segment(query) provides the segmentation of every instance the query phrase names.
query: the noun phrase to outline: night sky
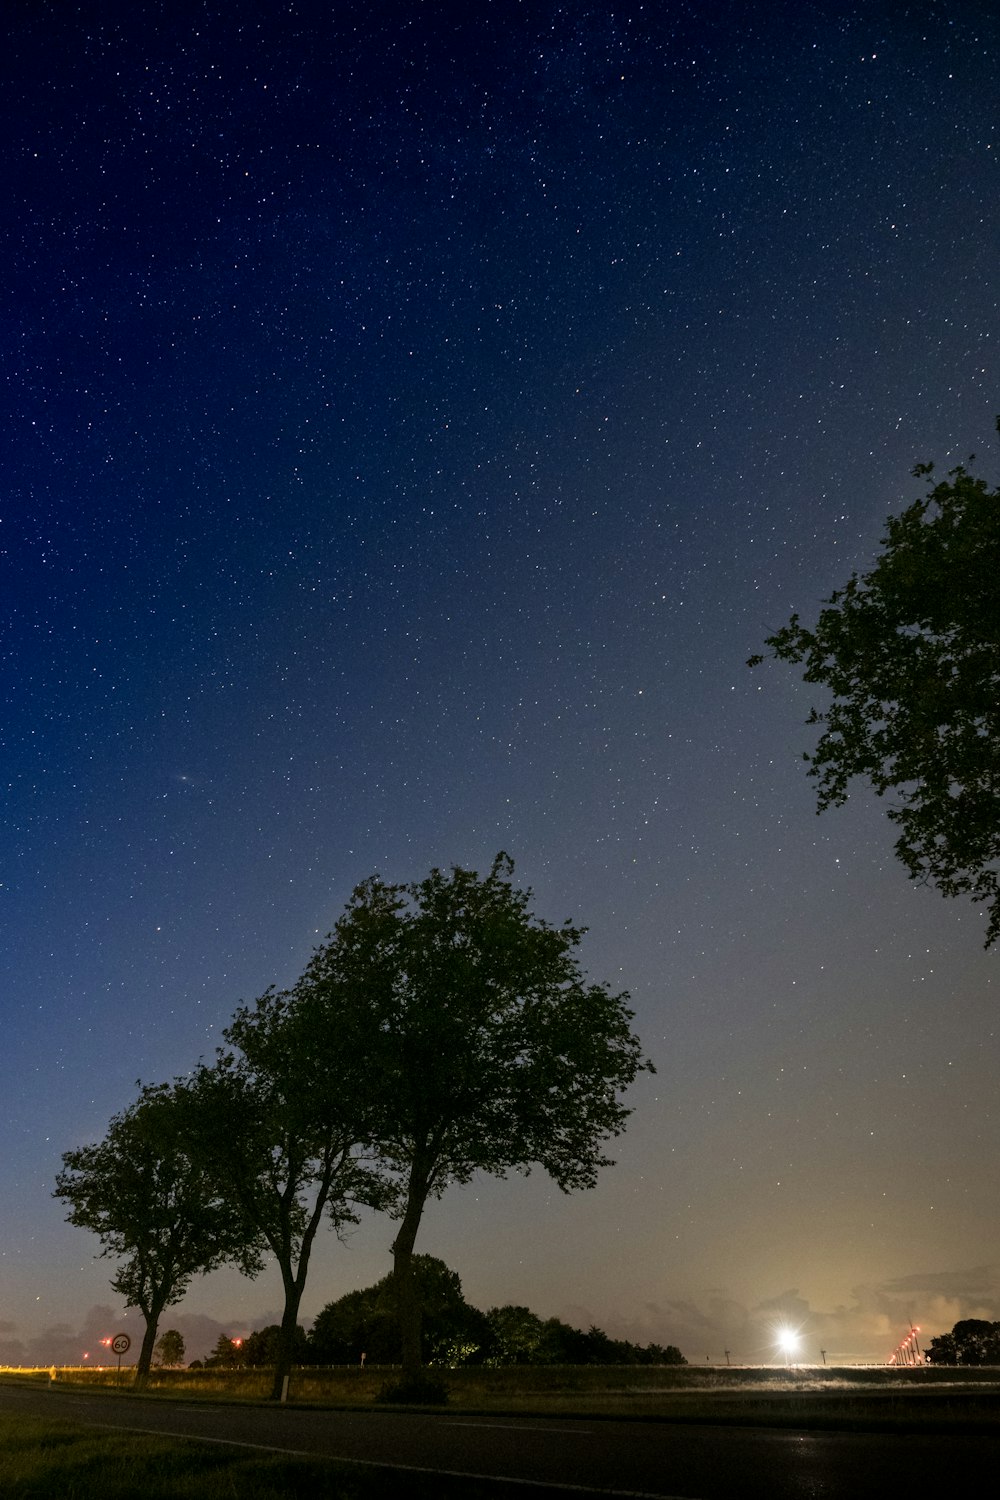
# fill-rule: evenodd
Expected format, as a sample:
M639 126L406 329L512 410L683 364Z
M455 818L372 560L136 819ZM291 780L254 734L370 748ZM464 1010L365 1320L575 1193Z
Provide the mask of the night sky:
M111 1267L50 1194L63 1151L97 1138L137 1090L211 1056L236 1005L295 979L361 879L418 880L433 865L485 868L504 848L542 917L583 922L586 973L632 993L637 1029L658 1070L630 1091L635 1113L597 1190L565 1197L542 1175L478 1182L429 1208L417 1247L456 1268L475 1306L512 1302L631 1339L677 1343L691 1360L772 1360L778 1320L801 1327L804 1358L885 1357L912 1322L939 1334L962 1316L1000 1317L996 953L984 953L985 912L909 882L879 802L862 786L845 809L818 817L802 758L811 696L789 667L745 668L767 632L874 562L886 515L924 492L911 466L965 460L997 482L1000 17L992 3L879 0L397 3L11 2L2 46L1 784L0 1361L77 1359L99 1334L140 1326L108 1289ZM187 1331L190 1350L276 1319L280 1279L219 1273L197 1283L163 1323ZM313 1264L303 1314L387 1273L393 1224L370 1215L344 1247L328 1234Z

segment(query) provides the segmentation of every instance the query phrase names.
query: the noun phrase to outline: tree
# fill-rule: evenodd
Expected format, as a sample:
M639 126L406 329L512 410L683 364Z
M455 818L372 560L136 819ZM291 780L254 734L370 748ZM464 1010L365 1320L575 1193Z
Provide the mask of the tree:
M309 1338L313 1358L322 1364L360 1363L362 1353L369 1364L397 1364L401 1357L401 1338L397 1319L394 1283L391 1273L370 1288L351 1292L324 1307L315 1319ZM422 1360L427 1364L448 1366L481 1361L492 1338L488 1318L465 1301L459 1276L436 1257L416 1254L412 1263L421 1315Z
M644 1346L638 1346L636 1362L642 1364L683 1366L689 1363L676 1345L661 1346L655 1343Z
M363 1041L375 1090L372 1147L396 1174L400 1194L393 1211L401 1222L392 1247L404 1373L414 1378L420 1366L420 1313L413 1272L414 1245L425 1206L451 1183L468 1183L477 1171L503 1177L512 1169L544 1168L564 1191L594 1186L599 1168L610 1163L601 1146L622 1130L629 1112L619 1097L641 1069L653 1070L630 1027L628 996L585 981L576 954L584 930L567 923L554 928L529 911L530 893L513 888L513 863L501 853L485 878L457 866L448 875L435 868L421 883L390 885L373 876L358 887L327 943L317 951L304 977L319 1032L336 1035L344 1025L356 1036L354 999L361 994L368 1009Z
M123 1260L110 1285L143 1314L146 1327L136 1369L136 1383L143 1383L150 1369L159 1318L165 1308L180 1300L192 1278L230 1260L249 1273L259 1265L256 1245L231 1218L210 1174L194 1159L181 1122L176 1090L168 1085L144 1086L137 1102L113 1118L103 1141L64 1153L54 1195L72 1205L67 1221L96 1233L104 1246L99 1254Z
M259 1368L276 1366L278 1362L282 1330L280 1324L271 1324L262 1329L253 1331L244 1342L242 1348L243 1362L249 1367ZM309 1362L311 1352L306 1333L302 1325L296 1325L293 1354L295 1364L304 1364Z
M359 1364L363 1353L370 1364L394 1364L399 1362L400 1355L398 1330L392 1301L385 1294L388 1277L371 1287L352 1291L326 1305L316 1317L309 1334L311 1357L314 1362L325 1365Z
M359 1144L369 1134L367 1060L347 1034L346 1022L339 1032L316 1036L310 1012L298 1002L296 991L268 991L251 1006L241 1008L223 1035L232 1050L220 1052L213 1066L202 1065L183 1087L192 1147L249 1239L263 1242L273 1254L283 1281L284 1305L274 1363L273 1399L278 1399L299 1347L296 1327L313 1245L325 1217L338 1232L357 1220L357 1205L382 1206L386 1191L379 1175L359 1158Z
M224 1334L220 1334L211 1353L204 1361L204 1368L213 1368L236 1369L244 1364L243 1347L243 1338L232 1339Z
M823 726L816 748L804 755L818 784L817 811L845 802L851 779L865 776L880 797L890 792L896 800L887 815L901 830L894 849L914 880L933 884L946 896L966 895L988 906L987 948L1000 936L1000 598L1000 494L960 466L899 515L888 518L881 556L872 572L854 576L830 597L811 630L795 615L766 641L772 657L804 666L804 681L826 686L833 696L829 708L812 710L806 722ZM931 464L916 467L918 477L931 473Z
M175 1367L183 1365L185 1352L185 1342L180 1332L174 1329L168 1329L157 1340L154 1350L154 1356L158 1365L166 1367Z
M516 1364L531 1364L541 1362L539 1353L543 1340L544 1322L526 1306L509 1304L489 1309L486 1315L492 1333L490 1362L499 1365Z
M992 1322L982 1319L964 1319L956 1323L950 1333L932 1339L927 1354L928 1362L934 1364L985 1366L1000 1365L1000 1321Z
M932 1338L926 1352L926 1359L929 1364L955 1365L959 1363L954 1340L951 1334L945 1334Z
M588 1364L621 1365L687 1364L678 1347L671 1345L664 1347L654 1343L644 1346L610 1338L604 1331L592 1325L586 1333L553 1317L544 1321L526 1307L508 1306L490 1309L487 1316L493 1335L490 1362L496 1364Z

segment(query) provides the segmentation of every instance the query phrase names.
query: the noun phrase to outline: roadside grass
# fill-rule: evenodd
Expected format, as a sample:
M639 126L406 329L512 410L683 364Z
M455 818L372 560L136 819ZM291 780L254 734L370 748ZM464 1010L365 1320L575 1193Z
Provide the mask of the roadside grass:
M501 1491L489 1482L359 1467L328 1460L245 1454L236 1448L179 1439L101 1432L69 1421L0 1414L0 1494L7 1500L144 1500L293 1500L493 1500Z
M491 1368L466 1367L438 1371L448 1385L448 1412L601 1418L855 1430L1000 1432L1000 1369L933 1367L777 1367L523 1366ZM155 1370L140 1399L176 1398L231 1402L264 1402L271 1388L271 1373L263 1370ZM291 1374L290 1404L371 1410L391 1371L377 1367L299 1368ZM128 1392L132 1371L59 1370L53 1383L48 1371L39 1372L46 1384Z

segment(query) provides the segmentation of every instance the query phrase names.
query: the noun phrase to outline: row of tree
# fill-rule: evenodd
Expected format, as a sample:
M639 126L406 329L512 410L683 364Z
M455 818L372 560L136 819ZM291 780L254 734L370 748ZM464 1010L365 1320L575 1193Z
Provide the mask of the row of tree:
M614 1365L686 1364L686 1360L676 1346L646 1345L615 1339L593 1325L586 1333L556 1318L543 1319L524 1306L508 1305L481 1312L465 1300L459 1275L434 1256L415 1255L413 1267L421 1313L421 1350L423 1362L432 1366L541 1364ZM300 1325L296 1333L296 1365L399 1364L402 1352L391 1274L370 1287L347 1294L323 1307L308 1334ZM277 1361L281 1331L279 1325L272 1325L237 1340L222 1334L204 1367L272 1367ZM177 1364L183 1360L183 1342L174 1330L159 1339L156 1350L163 1364Z
M629 1113L620 1096L641 1070L653 1070L632 1030L628 995L586 980L576 954L584 928L550 925L530 911L531 893L514 888L512 862L501 853L484 878L466 869L434 870L421 882L393 886L374 876L357 887L343 915L290 990L270 990L237 1011L216 1057L173 1083L143 1086L137 1100L113 1119L103 1140L65 1153L54 1192L70 1205L69 1220L98 1234L105 1254L120 1260L111 1285L144 1316L146 1329L136 1369L140 1382L150 1367L161 1313L182 1297L192 1278L227 1263L254 1277L270 1257L282 1275L284 1305L274 1358L276 1399L299 1346L298 1317L315 1239L325 1222L341 1233L366 1207L396 1218L391 1296L405 1378L416 1378L421 1362L421 1308L413 1265L416 1236L427 1201L480 1172L496 1175L540 1166L564 1191L594 1186L608 1140L621 1132Z

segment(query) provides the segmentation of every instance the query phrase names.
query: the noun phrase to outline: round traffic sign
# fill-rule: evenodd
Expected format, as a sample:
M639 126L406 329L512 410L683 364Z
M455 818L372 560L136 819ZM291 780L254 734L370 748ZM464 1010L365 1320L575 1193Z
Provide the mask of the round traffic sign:
M120 1356L126 1353L130 1347L130 1337L126 1334L119 1334L114 1337L111 1346L112 1350L116 1355Z

